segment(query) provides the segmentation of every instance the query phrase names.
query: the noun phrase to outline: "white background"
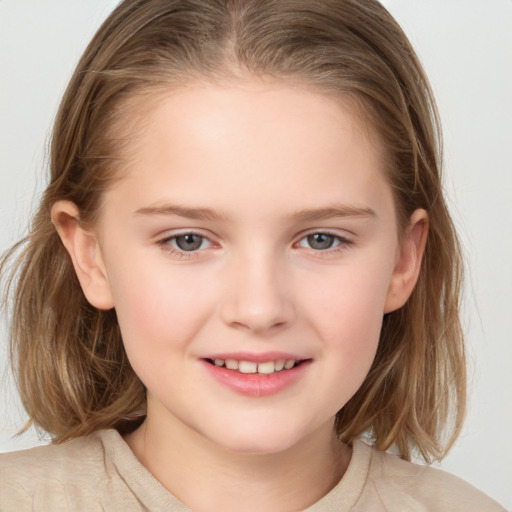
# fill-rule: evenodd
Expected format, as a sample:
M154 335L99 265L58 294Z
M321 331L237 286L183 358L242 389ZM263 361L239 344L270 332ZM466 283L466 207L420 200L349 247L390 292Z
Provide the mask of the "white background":
M385 0L385 4L403 27L422 59L437 96L445 131L446 183L451 206L464 243L469 266L465 311L465 320L471 369L469 414L461 437L441 466L469 481L512 510L512 333L512 0ZM85 45L116 2L107 0L0 0L0 252L22 235L45 182L45 145L60 96ZM11 438L25 420L8 374L0 376L0 452L29 447L39 443L34 431L18 438ZM0 373L5 366L5 325L0 333Z

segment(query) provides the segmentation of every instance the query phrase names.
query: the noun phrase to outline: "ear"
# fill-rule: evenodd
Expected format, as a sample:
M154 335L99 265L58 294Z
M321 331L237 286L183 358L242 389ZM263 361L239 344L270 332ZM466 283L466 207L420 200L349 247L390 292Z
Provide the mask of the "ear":
M417 281L419 274L428 234L428 215L426 211L422 209L418 209L413 212L398 254L398 258L391 279L385 304L384 313L388 313L396 310L403 306L411 294Z
M84 293L91 305L104 310L113 308L114 304L97 237L93 232L84 228L80 222L78 208L73 202L62 200L54 204L51 211L51 219L63 243L71 258L76 273Z

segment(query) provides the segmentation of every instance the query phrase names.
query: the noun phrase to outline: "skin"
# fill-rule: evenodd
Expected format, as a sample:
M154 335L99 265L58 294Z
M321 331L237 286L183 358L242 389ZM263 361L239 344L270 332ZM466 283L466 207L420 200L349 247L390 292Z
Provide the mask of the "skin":
M100 309L115 307L129 360L148 390L148 410L146 422L125 440L140 460L166 488L194 510L299 510L317 501L339 481L350 461L350 448L339 443L333 431L334 416L360 387L375 357L383 315L402 306L410 295L418 275L428 224L424 210L414 212L403 240L399 241L392 193L384 175L379 138L343 103L318 93L281 84L251 79L231 85L193 84L159 99L154 108L144 110L144 128L136 132L134 149L127 158L125 176L105 193L100 219L94 230L87 231L73 220L79 213L74 204L62 201L55 204L51 216L72 259L87 300ZM307 361L298 379L278 392L265 396L246 396L212 378L204 359L216 354L242 352L251 355L279 351ZM192 232L201 237L199 250L181 251L174 237ZM312 246L310 234L328 233L333 246L325 250Z

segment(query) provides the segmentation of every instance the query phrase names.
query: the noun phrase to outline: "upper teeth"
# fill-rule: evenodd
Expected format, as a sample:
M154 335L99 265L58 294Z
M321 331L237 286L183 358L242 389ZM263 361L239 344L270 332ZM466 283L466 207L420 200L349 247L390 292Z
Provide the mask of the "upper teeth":
M294 367L297 361L293 359L287 360L281 359L283 360L270 361L258 363L251 361L228 359L214 359L214 364L220 367L224 366L231 370L236 370L242 373L249 374L255 373L266 374L270 374L286 369L290 369Z

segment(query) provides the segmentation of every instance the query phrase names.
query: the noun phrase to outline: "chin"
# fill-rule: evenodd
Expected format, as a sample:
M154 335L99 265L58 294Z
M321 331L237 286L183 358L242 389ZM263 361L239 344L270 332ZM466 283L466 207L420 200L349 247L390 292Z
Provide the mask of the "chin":
M231 452L241 454L268 455L281 453L286 451L299 444L309 434L285 424L281 420L280 424L274 422L265 424L257 423L237 425L232 424L219 430L220 435L214 436L208 436L212 442ZM229 436L225 435L229 432Z

